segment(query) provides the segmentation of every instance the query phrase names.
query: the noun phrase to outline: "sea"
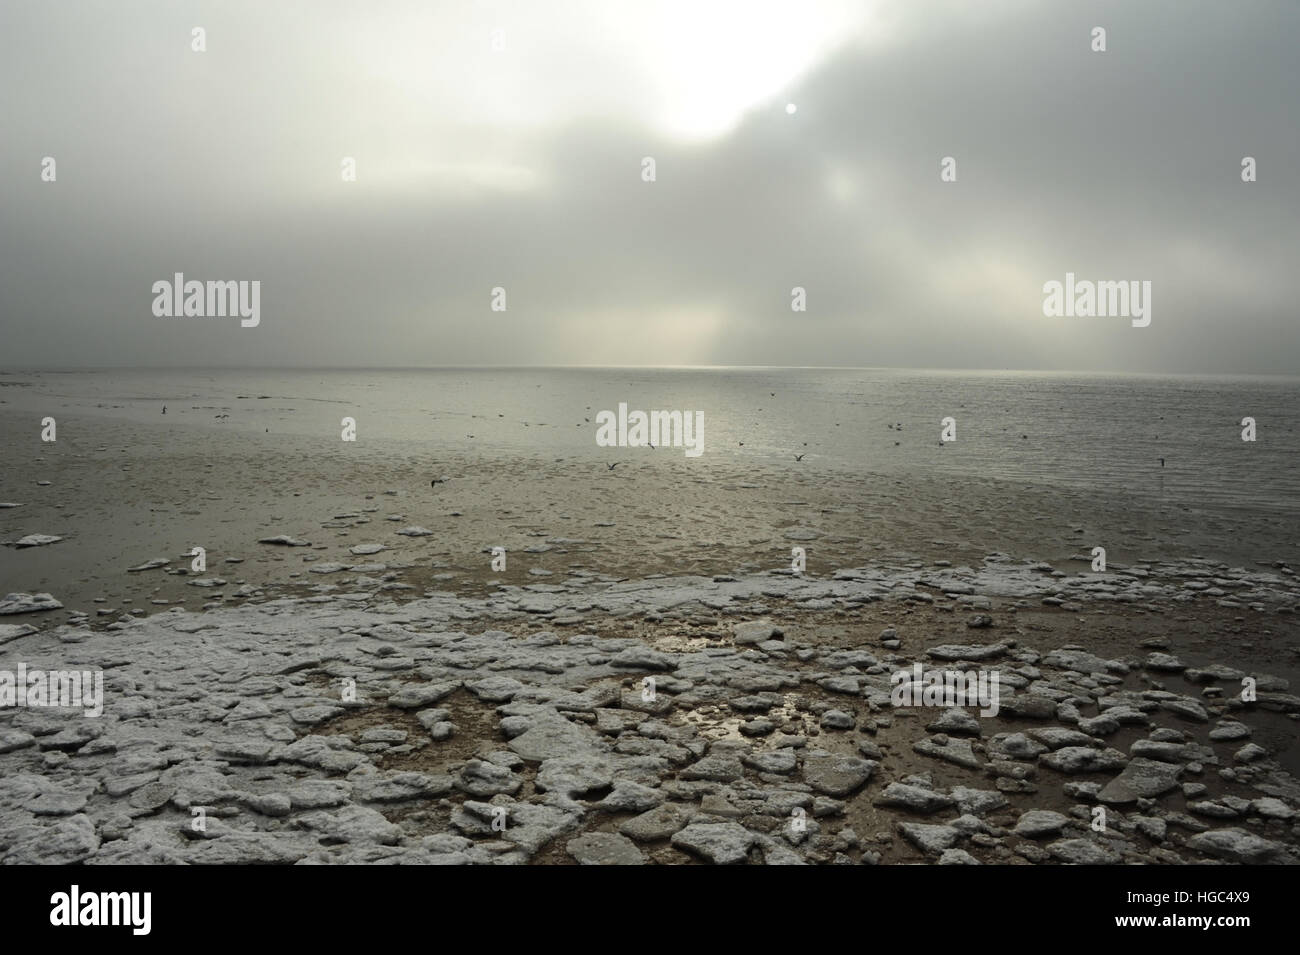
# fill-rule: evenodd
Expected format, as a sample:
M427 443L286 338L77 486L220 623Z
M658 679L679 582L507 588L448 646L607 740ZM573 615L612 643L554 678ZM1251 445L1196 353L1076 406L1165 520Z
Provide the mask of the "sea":
M598 413L630 410L702 412L704 452L691 466L801 459L804 467L851 475L968 475L1210 507L1263 509L1290 520L1300 513L1300 378L1128 376L1064 373L775 367L579 368L241 369L117 369L0 373L0 409L46 414L102 414L146 423L159 420L166 406L167 421L237 433L334 434L351 417L359 442L401 443L494 457L559 455L615 461L624 449L601 447L596 441ZM683 454L682 448L660 447L654 453Z

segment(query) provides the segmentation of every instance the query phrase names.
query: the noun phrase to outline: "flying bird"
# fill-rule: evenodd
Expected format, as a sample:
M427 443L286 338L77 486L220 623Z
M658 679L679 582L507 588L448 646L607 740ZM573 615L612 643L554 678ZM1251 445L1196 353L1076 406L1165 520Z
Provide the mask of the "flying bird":
M606 464L609 471L613 471L617 466L618 462L610 464Z
M806 452L803 454L796 454L794 457L797 462L801 461L806 454Z

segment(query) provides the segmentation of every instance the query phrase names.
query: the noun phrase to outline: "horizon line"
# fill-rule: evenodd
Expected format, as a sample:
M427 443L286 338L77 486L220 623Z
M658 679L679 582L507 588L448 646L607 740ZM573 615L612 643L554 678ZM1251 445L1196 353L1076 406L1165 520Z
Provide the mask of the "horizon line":
M201 365L95 365L33 366L15 365L0 369L0 374L126 371L452 371L487 370L509 371L536 370L749 371L773 370L782 371L889 371L999 374L1045 374L1128 377L1241 378L1265 378L1298 379L1300 375L1264 372L1136 371L1061 368L955 367L924 366L711 364L673 365L661 364L522 364L380 365L289 364Z

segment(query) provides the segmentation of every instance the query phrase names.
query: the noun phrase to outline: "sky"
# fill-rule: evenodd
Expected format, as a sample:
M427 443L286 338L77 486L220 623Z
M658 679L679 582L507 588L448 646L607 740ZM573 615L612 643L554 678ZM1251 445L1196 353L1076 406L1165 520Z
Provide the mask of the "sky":
M1296 276L1300 255L1300 4L1293 2L930 0L831 2L539 0L528 2L112 2L5 0L0 22L0 368L107 366L819 365L1293 375L1300 363ZM153 284L181 272L187 280L260 281L260 320L155 316ZM1151 282L1150 325L1136 328L1127 317L1045 316L1044 283L1081 280ZM1254 157L1257 181L1242 182L1242 157ZM943 158L955 159L956 181L941 181ZM791 309L793 288L805 289L806 311ZM355 182L343 178L344 157L355 159ZM495 288L505 289L505 311L492 310ZM1094 27L1105 28L1105 52L1095 51Z

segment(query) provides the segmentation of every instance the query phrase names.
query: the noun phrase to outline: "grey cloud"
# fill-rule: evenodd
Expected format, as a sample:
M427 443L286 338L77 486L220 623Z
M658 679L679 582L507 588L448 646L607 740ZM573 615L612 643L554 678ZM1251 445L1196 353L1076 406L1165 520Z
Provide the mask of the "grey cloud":
M322 6L290 35L247 30L254 8L213 8L205 18L138 3L112 17L90 5L7 7L0 15L0 82L14 91L0 161L8 184L0 197L0 306L9 365L154 364L784 364L1292 373L1300 355L1290 278L1299 251L1297 72L1290 43L1300 25L1300 7L1261 2L1247 18L1224 3L1146 3L889 4L893 40L869 44L854 36L773 101L758 105L726 136L695 142L676 140L633 111L503 127L419 111L390 84L358 69L345 44L355 11ZM191 277L261 279L262 326L159 320L150 313L150 284L179 270ZM1041 285L1070 271L1091 278L1153 281L1153 325L1138 332L1119 319L1044 319ZM183 45L191 20L209 20L212 49L199 63ZM357 156L360 182L339 182L341 156ZM57 156L59 182L39 182L39 158ZM1108 27L1108 53L1088 51L1091 26ZM1260 182L1240 183L1241 156L1258 158ZM790 312L790 288L808 288L809 312ZM489 291L508 289L509 312L489 312ZM957 158L958 182L939 182L939 160ZM656 157L658 182L640 181L643 155ZM595 88L618 63L592 64Z

